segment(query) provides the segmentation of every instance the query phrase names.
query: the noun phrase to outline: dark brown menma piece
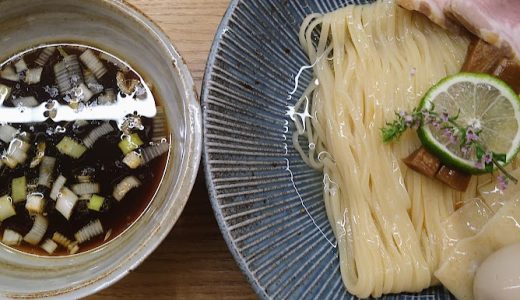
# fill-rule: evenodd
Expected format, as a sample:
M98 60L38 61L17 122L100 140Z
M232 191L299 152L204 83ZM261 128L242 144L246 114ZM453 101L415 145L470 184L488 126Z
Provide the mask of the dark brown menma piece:
M451 168L447 166L442 166L435 176L438 180L456 190L464 192L467 188L471 179L471 175L462 172Z
M437 157L430 153L423 147L421 147L406 158L402 160L407 166L416 171L422 174L432 178L437 174L437 172L441 166L441 162Z
M465 72L483 73L492 74L496 67L500 62L506 56L503 50L499 49L492 45L476 37L473 37L467 52L465 63L462 67L462 71Z
M516 93L520 93L520 65L517 61L505 58L496 66L493 75L499 78L508 84Z

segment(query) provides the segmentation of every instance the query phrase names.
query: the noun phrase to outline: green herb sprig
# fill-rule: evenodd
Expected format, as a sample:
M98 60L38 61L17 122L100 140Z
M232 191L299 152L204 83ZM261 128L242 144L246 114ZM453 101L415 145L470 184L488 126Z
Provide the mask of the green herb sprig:
M447 140L449 144L458 144L461 152L466 158L472 153L476 154L477 160L475 163L476 168L491 173L495 167L499 170L501 174L497 179L499 188L505 190L510 180L517 185L518 180L507 171L503 165L507 160L506 154L488 151L482 143L480 138L481 130L474 126L462 126L458 121L460 113L451 117L447 112L438 113L433 106L429 109L420 110L416 107L409 113L401 111L395 113L396 117L392 122L387 122L381 131L383 142L388 143L401 137L403 133L410 129L418 129L423 126L431 126L438 130L441 130L443 135Z

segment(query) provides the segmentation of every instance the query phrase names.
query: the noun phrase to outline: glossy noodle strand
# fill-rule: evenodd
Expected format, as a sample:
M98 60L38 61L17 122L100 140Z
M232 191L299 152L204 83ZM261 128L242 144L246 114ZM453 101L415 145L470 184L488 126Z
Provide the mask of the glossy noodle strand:
M293 137L294 145L308 165L324 172L324 196L327 212L337 239L341 270L344 282L349 292L363 298L391 293L420 291L436 283L433 273L439 266L442 252L441 224L454 210L454 204L462 199L475 197L476 191L476 179L467 193L463 195L407 169L401 160L421 145L414 133L406 133L398 144L383 144L379 129L389 120L393 118L396 111L413 109L427 90L442 78L459 71L466 53L468 41L465 37L451 35L422 16L397 7L393 0L383 0L370 5L352 5L325 15L310 14L301 26L299 39L313 66L315 78L293 109L303 111L308 104L310 118L295 120L297 129ZM305 144L314 145L306 150Z

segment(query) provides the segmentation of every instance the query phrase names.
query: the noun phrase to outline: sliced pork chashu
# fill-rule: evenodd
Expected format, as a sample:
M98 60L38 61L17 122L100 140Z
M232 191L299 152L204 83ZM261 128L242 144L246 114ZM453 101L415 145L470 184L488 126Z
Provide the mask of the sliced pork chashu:
M451 20L447 16L444 11L446 6L449 4L450 0L397 0L396 3L406 9L420 12L425 15L431 20L435 23L446 29L455 30L459 30L458 26Z
M508 57L516 60L520 60L520 0L396 0L398 4L406 9L418 11L429 17L432 21L447 29L452 29L457 28L458 23L486 42L500 49L504 50Z
M498 48L506 50L511 56L515 56L518 60L520 57L520 0L450 0L445 10L466 28L482 39Z

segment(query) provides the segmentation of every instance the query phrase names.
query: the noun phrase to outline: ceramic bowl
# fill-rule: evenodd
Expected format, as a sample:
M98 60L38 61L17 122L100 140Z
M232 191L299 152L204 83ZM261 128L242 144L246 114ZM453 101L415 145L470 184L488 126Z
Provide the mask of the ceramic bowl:
M309 61L299 45L298 32L304 17L312 13L326 13L345 6L370 2L363 0L352 1L348 0L233 0L219 29L209 59L202 93L204 137L204 165L212 203L218 222L230 249L258 295L263 299L351 299L342 282L337 251L329 242L335 240L327 218L322 196L323 190L323 175L307 166L292 145L293 122L287 117L288 109L301 95L312 79L311 69L304 69L299 78L299 87L292 99L288 99L289 93L294 89L296 76ZM441 288L431 288L419 294L388 295L385 299L450 299L450 294Z
M31 256L0 245L0 298L37 298L54 297L71 299L86 296L110 285L135 268L156 248L169 232L182 212L194 182L198 168L201 149L201 114L192 77L182 59L166 36L152 21L123 1L93 0L2 0L0 7L0 61L22 50L42 44L68 42L86 44L100 48L123 58L139 71L147 81L153 83L155 95L163 99L174 141L163 183L148 209L125 233L107 244L88 252L69 257L53 258Z

